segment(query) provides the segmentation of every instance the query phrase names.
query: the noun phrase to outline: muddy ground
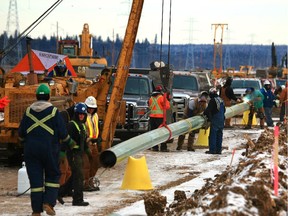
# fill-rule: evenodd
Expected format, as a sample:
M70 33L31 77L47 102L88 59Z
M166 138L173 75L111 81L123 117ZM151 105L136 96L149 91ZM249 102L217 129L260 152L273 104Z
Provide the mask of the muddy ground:
M195 191L192 196L187 197L184 191L175 190L174 195L174 201L168 204L166 197L161 195L159 192L168 188L172 188L194 178L199 174L193 173L188 167L177 167L182 173L189 172L191 174L183 176L179 175L177 180L155 183L155 189L150 192L135 192L133 193L125 191L115 192L115 183L123 180L123 171L125 168L125 164L120 164L109 170L104 170L100 169L98 172L101 176L101 191L94 194L98 200L97 209L97 214L93 209L93 205L85 211L81 211L81 215L108 215L118 210L139 200L144 200L146 215L211 215L215 216L234 215L276 215L287 215L288 195L287 173L288 169L287 152L287 130L282 130L279 140L279 195L275 196L273 190L273 184L271 181L271 167L267 161L266 153L271 153L274 143L274 137L273 130L264 130L259 139L255 140L247 138L247 142L243 147L245 150L242 158L238 165L232 168L227 167L225 171L214 178L208 178L204 187ZM6 167L2 165L0 169L0 215L31 215L29 195L24 195L17 198L17 176L19 167ZM238 203L231 203L231 192L245 201L245 208L237 207ZM57 205L57 211L69 216L69 208L67 211L62 209L63 207ZM80 215L78 211L70 206L71 215ZM165 163L165 158L173 156L174 152L172 151L162 158L162 163ZM149 161L150 154L155 156L158 153L150 152L145 155ZM165 175L172 175L175 171L171 172L167 167ZM71 205L71 199L67 198L65 205ZM175 150L176 146L175 142L170 147ZM108 199L101 205L101 199ZM106 204L110 199L110 205ZM271 163L271 158L267 158Z

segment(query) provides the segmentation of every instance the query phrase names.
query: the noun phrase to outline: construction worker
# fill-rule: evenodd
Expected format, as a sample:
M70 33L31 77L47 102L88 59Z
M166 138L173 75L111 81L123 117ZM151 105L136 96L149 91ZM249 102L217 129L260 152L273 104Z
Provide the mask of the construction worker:
M97 102L95 98L96 97L90 96L86 98L85 103L87 107L87 118L86 122L87 134L88 138L87 140L91 153L91 157L90 161L86 154L85 153L83 158L84 180L84 191L98 191L100 190L98 186L93 184L92 181L100 165L99 156L99 155L101 151L101 139L99 131L99 121L97 113Z
M66 66L66 61L61 59L57 61L56 65L53 69L53 70L49 72L47 76L50 77L67 77L72 76L72 74L70 70L69 71L67 67Z
M188 105L187 105L185 110L184 111L184 119L189 118L203 113L207 106L207 100L209 95L208 92L204 91L200 93L199 97L189 100ZM195 135L199 130L195 131L196 130L189 132L187 147L187 151L195 151L193 148L194 141ZM181 150L185 139L185 135L187 134L183 134L178 137L177 147L176 150Z
M217 93L217 89L216 88L212 88L209 90L209 94L210 100L206 109L204 110L203 115L206 120L202 127L207 130L210 126L209 141L209 151L204 152L207 154L221 154L222 152L222 145L223 133L225 118L225 111L226 111L223 100L219 96Z
M222 99L224 102L225 107L231 107L231 103L233 99L236 102L241 102L241 100L237 98L236 97L234 93L233 88L232 89L231 85L233 81L232 77L227 77L224 85L222 86L224 87L220 87L219 94ZM227 128L231 128L231 118L227 118L226 120L225 118L225 123L224 127Z
M24 157L31 188L31 204L34 216L41 215L44 209L48 215L56 215L54 208L58 194L60 173L59 166L60 141L66 146L73 147L75 144L68 134L65 124L57 108L52 105L49 101L50 97L50 90L48 86L42 83L36 90L36 95L37 101L28 107L22 118L18 132L20 141L24 144Z
M286 81L286 87L283 89L282 90L280 94L280 98L279 96L281 110L280 111L280 122L283 123L286 117L286 121L287 119L287 111L288 97L287 93L288 89L288 81Z
M170 104L167 98L164 97L162 93L163 89L161 85L157 85L159 86L156 86L155 90L152 94L149 100L150 116L150 129L152 130L156 129L162 125L163 125L164 120L165 116L165 112L164 110L170 109ZM165 142L160 144L160 150L163 152L168 152L169 150L167 147L167 143ZM154 146L152 148L153 151L159 151L159 149L158 145Z
M272 118L272 107L275 106L276 106L275 99L276 101L276 98L274 94L271 90L271 83L268 81L270 80L265 80L263 84L264 84L264 87L260 89L260 91L263 95L264 97L263 101L263 105L265 116L265 120L268 127L274 127L274 124Z
M58 199L61 198L72 190L73 190L72 201L72 206L86 206L90 204L84 201L83 196L83 162L82 157L85 152L91 158L91 153L89 148L86 142L87 136L86 128L85 124L87 116L87 106L83 103L77 103L74 108L74 114L72 119L67 126L68 132L72 139L75 140L76 144L72 149L68 148L66 149L67 157L72 173L71 177L68 180L60 189Z
M250 105L250 110L247 126L246 124L245 129L251 129L253 117L255 112L258 114L256 116L260 118L260 128L263 129L264 129L264 120L265 118L263 104L264 95L259 91L261 90L255 90L252 86L251 88L247 88L245 92L247 94L244 96L244 100L248 100Z

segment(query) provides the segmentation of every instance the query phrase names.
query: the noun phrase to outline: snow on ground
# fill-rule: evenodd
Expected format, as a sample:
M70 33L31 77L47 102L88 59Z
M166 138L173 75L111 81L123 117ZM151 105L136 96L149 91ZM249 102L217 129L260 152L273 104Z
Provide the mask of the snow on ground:
M189 152L185 150L180 151L176 151L177 138L169 146L170 152L155 152L148 150L139 153L133 156L135 158L145 157L152 186L155 190L128 190L120 189L122 183L127 163L127 159L108 169L100 168L97 173L96 177L100 180L100 191L94 192L85 192L83 199L91 204L86 207L80 207L72 206L72 201L71 197L64 197L65 205L57 204L55 208L57 215L65 216L80 215L94 215L99 216L103 215L120 216L126 216L147 215L144 204L145 200L145 196L156 191L162 196L166 196L167 202L165 215L207 215L207 206L211 206L210 215L230 215L238 208L243 209L244 215L259 215L256 208L251 205L251 201L244 200L243 196L248 196L243 188L247 187L255 181L261 173L258 166L251 171L254 162L247 162L243 159L250 158L255 158L255 164L259 165L265 171L263 173L269 177L269 173L266 168L271 168L271 152L263 149L261 153L254 153L247 157L247 138L245 138L245 134L255 143L263 131L258 129L246 130L239 129L224 130L223 151L221 155L215 155L205 154L206 148L197 148L195 152ZM26 215L31 213L30 200L28 194L20 197L9 196L0 206L0 215ZM175 205L175 191L184 191L187 199L191 197L190 204L197 201L197 207L188 211L188 207L179 203ZM287 153L285 158L279 156L279 167L282 163L280 171L286 175L283 175L287 180ZM285 191L283 187L278 190L282 197L285 192L287 201L287 182ZM219 201L221 196L226 197L226 205L220 207L217 205L223 204L224 200ZM15 203L21 203L21 207L15 207ZM235 148L235 154L232 161L232 153ZM258 155L263 159L257 159ZM224 188L224 192L219 189ZM174 202L175 209L172 207ZM220 184L219 188L215 187ZM233 174L229 173L233 170Z

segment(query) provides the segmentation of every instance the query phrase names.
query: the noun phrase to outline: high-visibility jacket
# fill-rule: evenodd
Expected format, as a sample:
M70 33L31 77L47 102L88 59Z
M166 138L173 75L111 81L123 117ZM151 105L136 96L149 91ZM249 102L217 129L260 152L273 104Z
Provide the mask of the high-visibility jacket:
M99 135L98 118L98 117L97 113L93 114L94 115L88 114L87 116L86 125L87 129L87 133L89 138L97 139Z
M157 118L163 118L163 114L164 114L163 110L166 109L170 109L170 105L169 101L165 98L164 97L164 96L160 94L155 96L150 97L149 102L150 113L150 117Z

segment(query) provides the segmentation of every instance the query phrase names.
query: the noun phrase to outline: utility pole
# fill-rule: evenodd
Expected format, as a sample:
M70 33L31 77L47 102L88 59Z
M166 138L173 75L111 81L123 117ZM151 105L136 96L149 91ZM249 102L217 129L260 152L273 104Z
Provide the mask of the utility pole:
M20 33L19 22L18 17L17 0L10 0L6 26L6 30L4 34L4 37L3 50L8 47L9 43L9 37L11 36L16 37L14 43L18 37ZM20 42L16 47L16 51L11 52L2 59L1 64L3 66L13 66L17 64L22 58L22 47Z
M218 75L222 73L222 58L223 52L222 53L223 46L222 48L223 42L223 35L225 25L227 30L228 28L228 24L211 24L212 27L214 27L214 57L213 68L213 72L216 72L217 74ZM220 36L220 40L219 41L219 37L217 37L217 30L219 30L219 27L221 32ZM217 57L219 58L219 62L218 63L219 67L217 69L217 65L216 63Z

